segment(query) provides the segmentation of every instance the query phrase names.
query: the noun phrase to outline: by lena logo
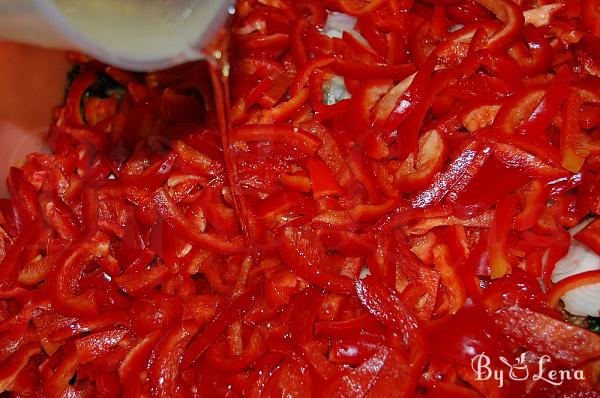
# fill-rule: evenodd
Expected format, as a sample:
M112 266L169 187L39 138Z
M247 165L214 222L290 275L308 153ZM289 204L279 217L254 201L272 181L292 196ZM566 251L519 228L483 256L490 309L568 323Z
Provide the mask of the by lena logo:
M473 370L476 374L476 379L480 381L493 379L498 382L499 388L504 385L505 380L522 381L526 380L541 381L557 386L562 384L568 380L584 380L584 375L583 370L562 370L548 369L551 358L547 355L542 355L537 361L537 363L527 363L524 352L512 363L506 358L502 356L498 358L507 368L492 368L490 357L483 353L472 357L471 364Z

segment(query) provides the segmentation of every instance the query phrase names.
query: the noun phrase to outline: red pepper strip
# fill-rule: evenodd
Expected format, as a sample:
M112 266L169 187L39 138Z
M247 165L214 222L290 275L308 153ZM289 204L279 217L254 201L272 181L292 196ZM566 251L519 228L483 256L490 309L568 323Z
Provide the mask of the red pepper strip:
M18 269L19 261L18 261L21 254L29 243L39 235L41 227L40 222L34 221L26 225L24 229L8 250L0 266L0 285L6 285L11 284L15 277Z
M554 270L558 261L567 255L569 250L571 238L568 232L563 230L563 232L556 237L557 241L549 249L547 253L546 262L543 272L543 278L545 286L551 286L551 277Z
M372 221L382 217L389 213L392 210L397 207L398 203L398 198L389 198L385 200L385 201L378 205L360 204L350 210L350 215L352 220L356 222L361 222Z
M208 186L201 191L200 198L204 215L207 221L218 231L226 234L227 235L235 235L238 231L238 221L234 209L227 205L222 198L221 192L214 188Z
M511 43L521 32L524 25L524 18L522 9L515 3L510 0L475 0L476 3L493 12L499 20L504 23L504 27L495 33L491 38L487 40L487 47L492 48L497 48L504 47Z
M62 250L45 256L39 260L32 261L24 265L20 270L17 279L18 282L25 285L32 286L44 280L51 270L56 266L56 262L65 254Z
M562 112L562 127L560 133L560 147L562 163L563 167L576 174L584 164L587 154L582 147L585 139L581 130L579 119L579 113L583 105L583 101L576 88L570 88L567 92L565 101Z
M299 201L301 198L299 192L281 190L270 195L266 198L262 200L257 204L255 209L256 215L265 220L276 220L281 216L285 214L285 212L290 210L297 206Z
M414 156L410 155L402 164L397 172L393 175L394 186L401 192L414 192L426 188L432 181L435 175L440 171L446 160L447 154L447 146L441 134L436 130L430 130L422 135L419 139L419 146L418 151Z
M230 299L228 303L211 322L201 334L195 337L185 353L182 364L182 368L187 369L198 360L206 350L219 336L227 327L237 320L239 320L243 315L255 302L258 297L261 293L261 283L256 283L248 288L236 297Z
M355 366L359 365L373 355L376 350L381 346L382 339L374 336L366 335L361 336L354 336L340 340L335 340L332 345L330 352L330 358L332 362L348 365Z
M279 251L282 258L292 271L309 282L321 288L334 293L345 294L352 292L354 288L352 279L344 276L334 274L331 270L329 260L316 232L308 226L302 226L300 227L287 227L280 234L280 240L281 244Z
M3 362L0 368L0 393L2 393L13 390L13 386L19 374L28 364L31 358L32 357L40 352L40 348L39 344L33 343L29 343L19 348L16 352Z
M600 255L600 219L596 219L588 224L580 231L574 235L574 238L585 245L599 255Z
M129 351L121 363L118 369L119 378L125 389L124 398L137 398L141 396L141 385L140 374L146 369L150 356L161 336L162 332L157 330L147 335Z
M251 117L251 121L260 124L274 124L289 119L297 110L301 108L308 99L310 95L309 89L305 88L298 91L299 92L287 101L279 104L271 109L259 111L257 114Z
M98 195L95 189L87 188L82 191L82 222L85 232L88 236L92 236L96 234L98 230L99 210Z
M548 290L547 297L547 303L549 308L556 309L560 299L568 292L574 289L584 286L595 284L600 284L600 270L592 270L573 275L563 279L554 285Z
M503 103L494 120L493 126L500 129L504 134L512 134L517 132L521 123L526 120L528 120L539 105L546 92L543 87L535 86L529 86L513 95Z
M409 369L405 371L404 385L398 384L398 391L401 396L407 396L413 392L417 384L426 362L428 349L425 337L417 319L403 303L396 291L384 285L368 275L365 279L355 281L356 291L359 299L363 305L376 319L387 327L401 332L405 338L406 344L410 349Z
M261 106L266 109L272 109L280 100L287 91L291 83L292 79L292 75L286 71L275 74L270 87L258 101ZM272 76L264 77L265 80L271 80Z
M255 32L243 36L243 39L237 41L236 43L239 49L243 51L271 51L277 53L284 50L288 47L290 36L285 33L276 33L269 35L265 35L261 33Z
M344 256L349 257L359 257L371 255L376 250L376 243L371 235L366 234L362 235L347 231L333 230L331 231L325 230L323 231L319 231L319 236L324 246L328 249L333 249Z
M334 69L343 76L358 79L372 78L375 76L382 79L387 79L402 80L415 72L415 66L412 64L406 64L386 66L382 65L373 65L357 63L346 61L336 60L332 65Z
M156 210L161 216L176 232L180 237L189 242L202 248L214 251L220 253L234 253L242 250L242 242L236 238L230 241L227 241L215 235L207 233L201 233L195 225L185 218L164 188L160 188L153 197L153 202Z
M96 80L96 73L90 68L86 68L83 72L77 75L73 80L65 101L64 114L57 124L61 126L66 125L76 126L84 124L83 116L81 113L81 107L84 95L86 91Z
M183 322L180 326L173 329L163 337L152 353L148 370L148 383L150 387L150 395L153 397L173 397L178 396L179 391L178 378L185 349L188 343L197 332L198 328L193 321L188 321Z
M28 223L41 215L41 211L36 188L28 181L25 178L24 172L20 168L11 167L8 182L8 186L11 197L12 208L18 232L22 234L22 228Z
M291 84L290 90L290 94L292 97L298 94L301 89L305 88L308 83L311 76L317 69L322 68L334 62L336 58L329 56L325 56L323 57L318 57L313 59L302 67L302 68L296 75L294 79Z
M322 144L321 140L317 136L295 128L291 126L266 124L248 124L235 128L232 132L231 139L234 141L262 141L282 143L288 144L292 147L297 148L307 155L312 156L318 151Z
M488 253L491 270L491 278L493 279L502 277L511 271L511 265L507 257L507 247L506 247L508 235L512 227L515 212L517 204L517 197L512 195L506 196L498 200L494 214L494 219L489 236L488 247Z
M551 356L553 364L570 368L581 364L599 356L600 352L600 335L584 329L550 317L527 309L515 306L510 308L504 308L495 312L495 323L505 335L523 347L539 354L546 354Z
M409 76L404 79L387 92L377 103L373 108L371 112L373 116L373 124L377 127L383 127L390 116L399 104L400 99L412 84L418 72Z
M422 208L440 203L452 189L458 191L464 188L491 154L491 148L477 141L473 141L453 160L449 164L447 169L435 176L432 183L429 188L419 193L412 201L412 205L418 208Z
M534 180L531 184L530 191L527 192L525 196L525 203L521 212L515 217L514 225L515 231L521 231L529 229L535 225L541 212L546 206L547 199L549 194L549 189L541 180Z
M204 176L216 176L222 174L222 163L212 159L205 154L196 150L191 146L180 140L174 140L172 144L173 146L173 150L177 155L177 161L180 167L184 170L189 170Z
M548 41L538 29L531 25L526 25L523 31L523 35L527 42L528 51L531 55L527 57L527 51L521 52L518 51L519 48L518 44L509 49L509 55L514 58L518 65L522 76L533 76L546 71L552 64L554 57L554 53L552 47Z
M345 31L342 34L342 39L347 46L354 52L356 57L367 57L371 59L377 63L385 63L385 58L376 51L368 44L360 40L354 35ZM366 40L369 41L369 39Z
M243 105L243 113L247 112L247 109L258 102L262 98L266 91L270 89L273 85L273 80L269 78L264 78L250 91L245 99L239 99ZM272 105L267 108L271 109Z
M379 345L374 355L358 366L349 370L333 381L323 393L323 397L335 397L346 398L365 397L369 396L369 392L376 382L383 369L390 362L391 349L384 345ZM396 389L396 393L402 390Z
M170 270L168 266L164 264L159 264L147 269L135 270L128 270L119 276L115 277L115 281L121 289L131 296L136 296L163 283L167 279L170 274Z
M512 192L523 185L528 181L528 175L519 169L507 167L494 157L490 157L486 162L469 182L467 186L459 190L453 190L454 195L449 198L454 204L455 215L462 218L469 218L478 215L487 210L497 202L499 198ZM494 185L490 186L490 181L495 181Z
M544 162L534 155L522 150L515 146L509 144L495 143L494 157L508 167L514 170L520 170L525 173L530 177L542 179L546 181L550 181L569 176L568 172L559 168L551 166Z
M163 185L169 176L172 168L176 160L176 154L173 152L163 160L158 161L139 174L135 175L130 175L124 174L120 177L120 181L124 184L151 189L155 189Z
M105 353L114 347L127 335L128 331L125 329L113 329L111 330L97 332L86 336L75 341L76 348L80 363L83 364L89 363Z
M392 81L388 79L371 79L366 82L363 82L357 92L353 93L349 107L346 122L347 127L354 137L359 137L364 136L366 129L370 127L371 111L375 104L389 91L392 86Z
M123 389L119 380L117 376L113 373L107 373L99 376L95 378L95 383L97 391L97 398L115 398L122 397Z
M50 398L61 398L65 396L69 396L68 391L70 387L69 383L78 368L79 362L77 352L73 351L65 356L44 386L46 392Z
M282 186L287 189L306 193L311 192L311 180L309 177L301 175L293 175L283 174L279 176L279 181Z
M433 261L435 268L439 273L446 292L448 294L450 303L449 306L449 313L454 314L462 307L466 300L466 292L462 281L458 273L458 271L452 263L450 251L446 245L441 244L435 246L433 249Z
M258 330L254 330L251 335L248 342L245 344L243 352L231 356L228 342L223 339L212 344L206 351L205 357L208 364L209 364L217 370L221 372L239 372L253 365L261 356L265 354L265 348L264 339Z
M61 260L57 262L47 281L47 284L52 304L60 313L76 316L95 316L98 312L98 303L94 292L91 289L77 296L78 284L82 276L82 272L88 264L99 257L106 255L109 249L109 240L107 236L100 233L99 234L70 248L70 249Z
M39 200L43 216L46 221L58 234L61 238L72 241L76 240L81 234L81 228L74 212L56 195L41 194Z
M290 41L290 52L295 64L300 66L305 65L308 60L307 50L304 41L304 34L308 26L308 19L300 17L293 22L290 33L291 34Z
M354 147L354 148L349 149L347 156L347 163L353 173L366 190L367 191L369 203L378 203L381 199L381 194L378 188L374 173L371 164L365 157L359 148Z
M309 159L307 162L307 168L310 174L313 195L316 200L326 196L333 195L342 195L342 190L330 170L324 162L318 159Z
M581 5L581 15L585 24L590 30L594 35L600 35L600 1L596 0L582 0Z
M384 5L388 0L369 0L366 5L358 6L354 0L340 0L338 4L344 13L354 16L360 16L368 14L373 12Z
M361 332L373 330L378 326L378 322L368 313L364 314L352 319L341 321L327 321L317 322L315 325L315 334L318 336L322 335L334 338L342 338L355 336Z
M397 100L394 109L384 122L383 127L385 131L394 131L407 117L410 113L423 98L426 94L426 90L431 76L437 63L437 58L432 55L425 60L424 64L420 66L409 86Z

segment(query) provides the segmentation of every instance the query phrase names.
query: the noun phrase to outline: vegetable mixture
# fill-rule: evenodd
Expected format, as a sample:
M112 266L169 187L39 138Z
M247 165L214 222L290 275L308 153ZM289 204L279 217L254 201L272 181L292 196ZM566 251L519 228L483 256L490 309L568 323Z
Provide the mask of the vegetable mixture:
M14 397L550 397L599 397L600 353L600 190L600 1L424 0L240 0L232 22L214 53L219 67L196 63L146 75L124 72L75 53L64 106L57 108L47 139L53 154L33 153L8 176L10 199L0 200L0 390ZM486 355L494 377L483 377L473 366ZM511 363L531 377L515 377Z

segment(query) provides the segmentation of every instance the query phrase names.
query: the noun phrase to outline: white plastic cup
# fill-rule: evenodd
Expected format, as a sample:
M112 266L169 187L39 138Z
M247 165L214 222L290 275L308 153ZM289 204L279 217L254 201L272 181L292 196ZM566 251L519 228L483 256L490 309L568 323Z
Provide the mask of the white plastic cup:
M234 0L0 0L0 38L44 47L62 49L77 49L111 65L133 71L148 71L162 69L182 63L207 58L202 50L218 32L229 15L234 12L233 6Z

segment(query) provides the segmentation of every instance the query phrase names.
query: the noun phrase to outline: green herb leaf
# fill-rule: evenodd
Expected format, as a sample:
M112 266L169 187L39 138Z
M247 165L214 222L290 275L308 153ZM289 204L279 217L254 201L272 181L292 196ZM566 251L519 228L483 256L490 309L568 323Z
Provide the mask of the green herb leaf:
M116 81L109 76L108 74L104 73L98 73L97 78L93 85L89 87L85 94L86 96L90 97L107 98L115 95L118 101L122 98L125 93L125 89Z
M600 317L594 317L588 316L587 319L587 325L588 329L594 332L599 333L600 333Z

